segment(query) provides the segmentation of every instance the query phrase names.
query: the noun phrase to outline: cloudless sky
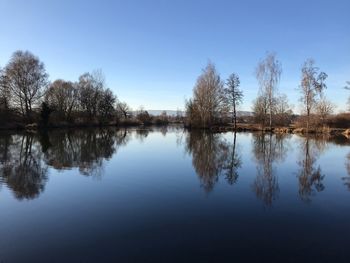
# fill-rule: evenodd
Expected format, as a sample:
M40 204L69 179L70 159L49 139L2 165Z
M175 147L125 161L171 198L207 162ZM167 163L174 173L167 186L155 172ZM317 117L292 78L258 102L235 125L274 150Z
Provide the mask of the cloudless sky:
M299 108L298 91L301 65L308 56L314 58L318 67L329 75L326 95L338 105L337 110L346 110L346 102L350 92L343 89L346 80L350 80L350 0L289 0L255 0L233 1L207 0L126 0L122 1L54 0L0 0L0 66L4 67L14 51L19 49L31 51L43 61L52 81L58 78L76 81L82 73L96 69L103 69L108 87L115 91L119 99L127 102L136 110L141 104L147 109L162 109L173 110L184 108L184 100L191 97L193 87L198 76L209 60L213 61L222 77L226 78L232 72L238 73L241 79L241 85L246 98L241 110L250 110L252 101L258 92L258 85L254 73L257 64L268 51L275 51L284 68L278 91L287 94L297 112Z

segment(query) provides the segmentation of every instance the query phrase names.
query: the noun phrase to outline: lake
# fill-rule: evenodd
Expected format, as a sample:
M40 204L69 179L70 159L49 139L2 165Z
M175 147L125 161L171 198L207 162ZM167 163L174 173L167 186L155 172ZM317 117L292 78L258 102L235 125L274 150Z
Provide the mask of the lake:
M227 133L215 134L202 131L189 132L177 127L169 128L57 130L42 134L0 133L0 262L253 262L349 262L350 226L350 141L344 137L311 137L283 134L242 133Z

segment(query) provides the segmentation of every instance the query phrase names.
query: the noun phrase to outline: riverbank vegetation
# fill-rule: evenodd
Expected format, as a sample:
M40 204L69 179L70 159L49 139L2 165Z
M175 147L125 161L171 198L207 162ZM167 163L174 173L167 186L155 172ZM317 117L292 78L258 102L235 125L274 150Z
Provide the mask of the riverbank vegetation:
M301 115L296 115L293 111L288 99L287 95L279 91L278 86L282 73L282 65L275 53L268 53L265 58L258 63L255 73L259 87L256 98L253 102L252 109L252 116L236 116L237 106L243 101L244 89L240 88L239 76L235 73L231 74L225 83L220 76L213 63L209 62L206 67L198 78L193 90L193 97L186 102L186 126L190 128L206 128L214 130L258 130L282 132L321 133L342 132L350 126L350 114L346 113L334 114L335 105L326 98L324 91L327 87L326 80L328 76L317 67L313 59L307 59L302 66L301 71L301 79L299 87L295 87L299 90L299 99L301 103ZM345 88L350 89L350 84Z
M301 105L301 115L295 114L286 94L279 90L279 84L282 73L282 64L275 53L269 53L258 64L255 70L255 75L259 86L256 97L252 104L252 114L246 116L238 115L238 107L242 104L244 97L244 88L237 73L231 73L226 80L221 77L214 64L209 62L197 80L193 90L193 97L185 102L185 115L180 111L174 116L168 116L166 110L154 117L142 107L135 111L125 102L118 100L117 96L106 84L105 78L101 70L83 73L75 82L62 79L50 81L43 62L33 54L28 51L16 51L5 66L0 71L0 129L21 128L27 128L31 129L53 127L115 126L164 125L171 123L180 123L189 128L200 128L216 130L258 130L284 132L292 131L306 133L325 133L343 131L350 127L350 113L334 114L335 105L326 98L324 91L327 87L326 82L328 76L317 67L314 59L307 59L301 67L300 77L300 84L297 88ZM346 89L350 89L350 83L347 83Z
M65 127L113 125L125 126L138 125L148 125L152 124L161 125L167 124L171 122L181 121L182 116L170 117L165 111L158 116L153 116L141 107L138 111L133 111L126 102L119 101L114 93L106 85L105 78L101 70L97 70L82 74L76 82L59 79L50 82L48 74L43 63L34 55L27 51L15 51L10 60L4 68L0 70L0 116L1 128L28 128L33 129L39 126L44 127Z

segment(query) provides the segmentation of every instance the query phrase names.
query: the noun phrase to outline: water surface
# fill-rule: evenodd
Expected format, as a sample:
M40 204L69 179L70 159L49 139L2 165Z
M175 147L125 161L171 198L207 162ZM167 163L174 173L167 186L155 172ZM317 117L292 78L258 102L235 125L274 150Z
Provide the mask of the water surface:
M44 134L0 134L0 262L252 262L348 262L348 251L350 239L350 141L342 137L302 137L294 135L276 135L256 133L234 133L216 134L201 132L188 132L174 126L173 128L80 130L74 131L54 131Z

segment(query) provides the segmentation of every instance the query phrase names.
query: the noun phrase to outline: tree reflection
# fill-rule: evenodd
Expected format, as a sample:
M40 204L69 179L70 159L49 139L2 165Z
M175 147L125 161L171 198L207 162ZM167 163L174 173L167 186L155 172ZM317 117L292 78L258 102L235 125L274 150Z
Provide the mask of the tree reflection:
M100 176L102 172L102 168L103 160L108 159L116 152L118 147L127 143L129 137L126 130L121 130L101 129L99 130L93 130L58 132L51 134L50 141L52 146L46 151L45 156L46 162L51 166L58 170L67 169L78 167L81 174L89 176L91 175Z
M315 138L311 140L309 137L303 138L300 148L301 154L300 153L301 160L297 161L300 168L298 173L299 187L299 195L303 201L311 202L311 196L315 191L318 192L323 191L325 187L323 183L324 176L322 173L320 165L316 166L316 162L319 155L326 147L326 140Z
M159 127L159 130L163 136L164 138L168 132L168 126L166 125Z
M148 137L149 133L151 130L147 128L143 129L137 129L135 133L135 138L139 140L142 144L147 137Z
M192 163L196 172L199 177L202 186L206 192L212 191L216 183L219 179L220 175L225 175L225 178L228 183L233 184L237 181L238 175L237 171L241 164L241 159L236 150L236 135L234 135L233 143L230 143L219 134L215 134L210 132L199 130L188 132L186 140L186 149L188 153L192 155Z
M349 176L343 177L342 178L343 182L344 180L344 185L347 186L347 187L350 192L350 153L349 153L346 158L347 158L346 167L348 175Z
M275 170L274 163L278 161L283 161L287 153L289 147L287 146L285 138L288 136L284 134L260 133L254 133L253 136L253 153L255 157L257 164L257 175L255 180L253 184L253 188L258 198L259 198L268 206L272 205L273 201L278 197L279 191L278 179L275 174Z
M100 130L68 131L55 131L51 133L14 135L4 135L0 136L0 181L8 186L12 191L17 199L33 199L39 196L44 190L45 185L47 181L47 175L48 165L58 170L69 169L77 167L81 174L91 176L101 176L103 161L110 158L117 150L121 145L126 145L130 137L127 130L120 130L102 129Z
M223 169L223 173L228 183L232 185L236 183L239 176L238 171L238 169L242 166L242 162L241 157L238 153L236 147L237 149L236 138L236 132L234 132L234 137L232 146L228 145L229 152L227 154L227 159L226 157L224 162Z
M24 199L33 199L39 196L44 190L45 184L47 180L47 167L43 161L42 150L40 149L40 145L34 136L35 135L28 134L21 136L2 136L0 140L1 154L2 152L0 163L0 175L3 181L13 192L16 198L21 200Z

